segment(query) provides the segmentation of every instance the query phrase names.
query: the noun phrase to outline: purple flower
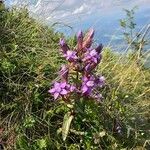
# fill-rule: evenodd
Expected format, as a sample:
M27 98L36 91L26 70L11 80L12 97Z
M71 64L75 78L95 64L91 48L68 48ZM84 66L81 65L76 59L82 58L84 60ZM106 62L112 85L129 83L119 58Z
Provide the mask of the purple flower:
M98 86L98 87L102 87L103 86L105 82L105 78L103 77L104 76L96 77L92 75L90 76L91 75L87 76L89 77L85 76L82 78L82 83L81 90L82 94L89 95L91 94L94 89ZM94 95L95 99L99 99L103 97L102 96L98 94L96 94Z
M95 49L94 49L90 51L88 51L86 52L84 57L83 60L84 62L88 62L93 63L93 62L97 64L99 61L101 57L100 58L100 53L99 55Z
M54 97L54 99L56 99L60 96L63 96L68 94L69 90L66 89L67 83L66 82L62 82L58 83L60 82L55 82L54 85L54 87L47 92L51 93Z
M69 49L68 45L66 44L64 39L60 39L59 45L60 43L61 51L64 53L66 53Z
M65 82L55 82L53 88L48 91L50 93L54 96L54 99L56 99L60 96L64 96L71 92L72 92L77 88L75 86L68 84Z
M87 74L91 73L92 70L96 68L97 64L95 63L90 63L90 61L87 65L86 63L84 67L85 74Z
M91 64L90 63L86 65L84 69L85 69L85 71L89 73L91 70Z
M100 76L96 78L95 83L98 85L96 86L103 87L105 83L105 77L104 76Z
M81 90L82 94L89 95L90 95L94 86L94 82L95 78L93 76L89 77L86 77L86 76L82 78L82 83Z
M62 79L66 81L68 78L69 69L66 65L62 65L61 68L60 72L59 70L59 75L60 75Z
M59 43L61 47L62 45L62 47L66 45L65 40L64 39L60 39L60 43Z
M76 54L77 54L77 52L69 50L64 54L64 56L66 59L67 60L71 62L75 62L77 59L78 58Z
M93 71L100 62L101 58L101 52L103 47L102 44L98 45L95 49L93 49L92 45L94 33L94 29L90 29L85 36L85 38L82 31L79 31L77 35L77 44L76 46L72 51L66 43L64 39L60 39L60 43L59 43L61 50L62 54L69 63L66 65L62 65L60 70L58 74L60 78L60 82L55 82L53 86L48 92L52 94L54 97L54 99L61 98L61 96L64 101L69 99L72 98L71 95L73 93L79 94L79 96L84 97L85 96L94 99L98 101L101 101L102 97L102 95L98 93L97 92L96 88L102 87L105 83L105 78L102 76L95 76ZM77 80L71 80L76 83L70 84L68 84L71 75L73 75L71 76Z
M85 64L84 71L85 74L90 74L93 69L96 69L94 68L98 65L94 63L90 63L86 65Z

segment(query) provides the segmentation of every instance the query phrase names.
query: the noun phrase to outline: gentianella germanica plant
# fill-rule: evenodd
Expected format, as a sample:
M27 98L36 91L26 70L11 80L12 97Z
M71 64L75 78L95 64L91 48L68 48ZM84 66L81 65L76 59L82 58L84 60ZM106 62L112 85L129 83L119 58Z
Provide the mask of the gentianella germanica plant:
M63 124L62 131L63 140L65 140L68 134L71 122L74 117L74 113L72 113L76 108L77 104L80 100L85 101L90 99L92 100L96 100L97 102L101 102L102 98L102 97L101 93L96 89L103 87L105 83L105 79L104 76L100 75L96 75L96 68L101 61L102 57L101 53L103 48L102 44L99 45L95 48L92 47L94 33L94 29L90 29L85 36L84 36L82 31L79 31L77 35L77 45L72 49L68 46L64 39L60 39L60 51L63 56L67 61L68 62L67 64L63 64L60 70L58 75L59 75L60 80L54 83L53 87L48 91L54 98L54 100L60 99L70 106L71 106L72 110L65 115L64 118Z

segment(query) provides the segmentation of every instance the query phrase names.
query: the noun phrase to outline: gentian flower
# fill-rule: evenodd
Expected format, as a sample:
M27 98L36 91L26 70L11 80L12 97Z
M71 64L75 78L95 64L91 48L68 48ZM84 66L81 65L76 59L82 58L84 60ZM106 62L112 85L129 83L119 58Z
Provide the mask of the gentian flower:
M74 91L76 88L75 86L68 84L65 82L55 82L53 88L48 91L50 93L54 96L54 99L56 99L60 96L64 96Z
M66 82L62 82L58 83L60 82L55 82L54 85L54 87L47 92L51 93L54 97L54 99L56 99L60 96L63 96L68 94L70 92L68 91L70 90L66 89L67 83Z
M92 70L90 62L89 64L86 65L84 69L86 70L84 71L88 73Z
M94 49L90 51L88 51L86 52L84 57L83 60L84 62L88 62L93 63L93 62L97 64L101 57L100 54L99 55L95 49Z
M85 74L87 74L91 73L91 71L95 69L97 65L96 63L89 63L85 65L84 70Z
M75 62L78 58L76 54L77 54L77 52L69 50L64 54L64 56L66 59L67 60L70 62Z
M60 43L59 44L63 55L69 63L66 65L62 65L62 66L59 72L60 80L59 82L55 82L53 88L49 90L49 94L50 93L54 96L54 100L60 97L67 99L71 94L77 92L75 93L80 94L80 96L84 96L88 97L93 98L98 101L101 101L102 95L99 93L94 93L96 92L96 88L101 87L105 84L105 78L102 76L98 76L94 75L93 71L97 66L100 62L101 58L101 52L103 47L102 44L98 45L95 49L91 47L93 41L94 31L93 29L90 29L84 38L82 31L79 31L77 35L77 45L72 51L66 43L64 39L60 39ZM75 83L71 84L69 84L69 79L74 79ZM70 75L73 75L73 78L69 78Z
M90 95L94 86L94 80L95 80L93 76L89 77L86 77L86 76L82 78L82 83L81 90L82 94L89 95Z
M96 83L98 87L103 87L105 83L105 77L104 76L100 76L96 78L95 83Z
M64 39L60 39L59 45L60 45L62 53L65 54L69 49L69 48Z

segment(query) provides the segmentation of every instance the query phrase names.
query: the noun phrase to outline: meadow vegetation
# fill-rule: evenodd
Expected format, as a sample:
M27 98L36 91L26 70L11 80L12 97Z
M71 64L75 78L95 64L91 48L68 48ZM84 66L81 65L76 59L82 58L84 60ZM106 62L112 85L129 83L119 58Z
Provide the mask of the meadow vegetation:
M63 34L54 32L53 28L43 25L34 19L29 15L28 10L23 8L24 9L13 9L9 10L5 9L0 9L0 96L0 143L5 149L24 150L54 150L58 149L77 150L83 149L88 150L122 150L134 149L138 150L142 149L147 150L150 148L150 82L150 72L149 68L145 68L142 60L139 64L134 54L119 54L106 47L103 48L102 57L102 61L97 68L97 74L101 74L105 76L106 80L105 86L99 91L103 96L103 101L100 103L91 100L83 101L79 101L79 105L77 109L70 127L65 141L63 140L61 132L62 132L63 117L70 108L66 103L60 100L54 101L53 97L48 92L50 86L58 79L57 74L60 67L65 61L59 53L59 47L58 43L60 38L65 36ZM71 48L76 45L76 38L73 37L66 40ZM145 60L148 56L148 52L147 51ZM120 132L117 131L119 127Z

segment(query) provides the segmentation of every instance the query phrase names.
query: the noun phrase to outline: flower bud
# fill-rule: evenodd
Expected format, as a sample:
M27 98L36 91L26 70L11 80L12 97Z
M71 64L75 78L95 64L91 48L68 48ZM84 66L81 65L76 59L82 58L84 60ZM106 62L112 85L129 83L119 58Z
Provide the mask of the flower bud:
M69 49L68 45L66 44L64 39L60 39L59 45L60 43L61 51L64 53L66 53Z
M83 35L82 31L79 31L77 35L77 49L79 52L82 48L83 40Z
M84 40L83 44L83 48L90 48L91 47L94 34L94 30L92 29L90 29L87 34Z
M96 50L99 55L102 51L103 47L103 46L101 43L95 50Z

